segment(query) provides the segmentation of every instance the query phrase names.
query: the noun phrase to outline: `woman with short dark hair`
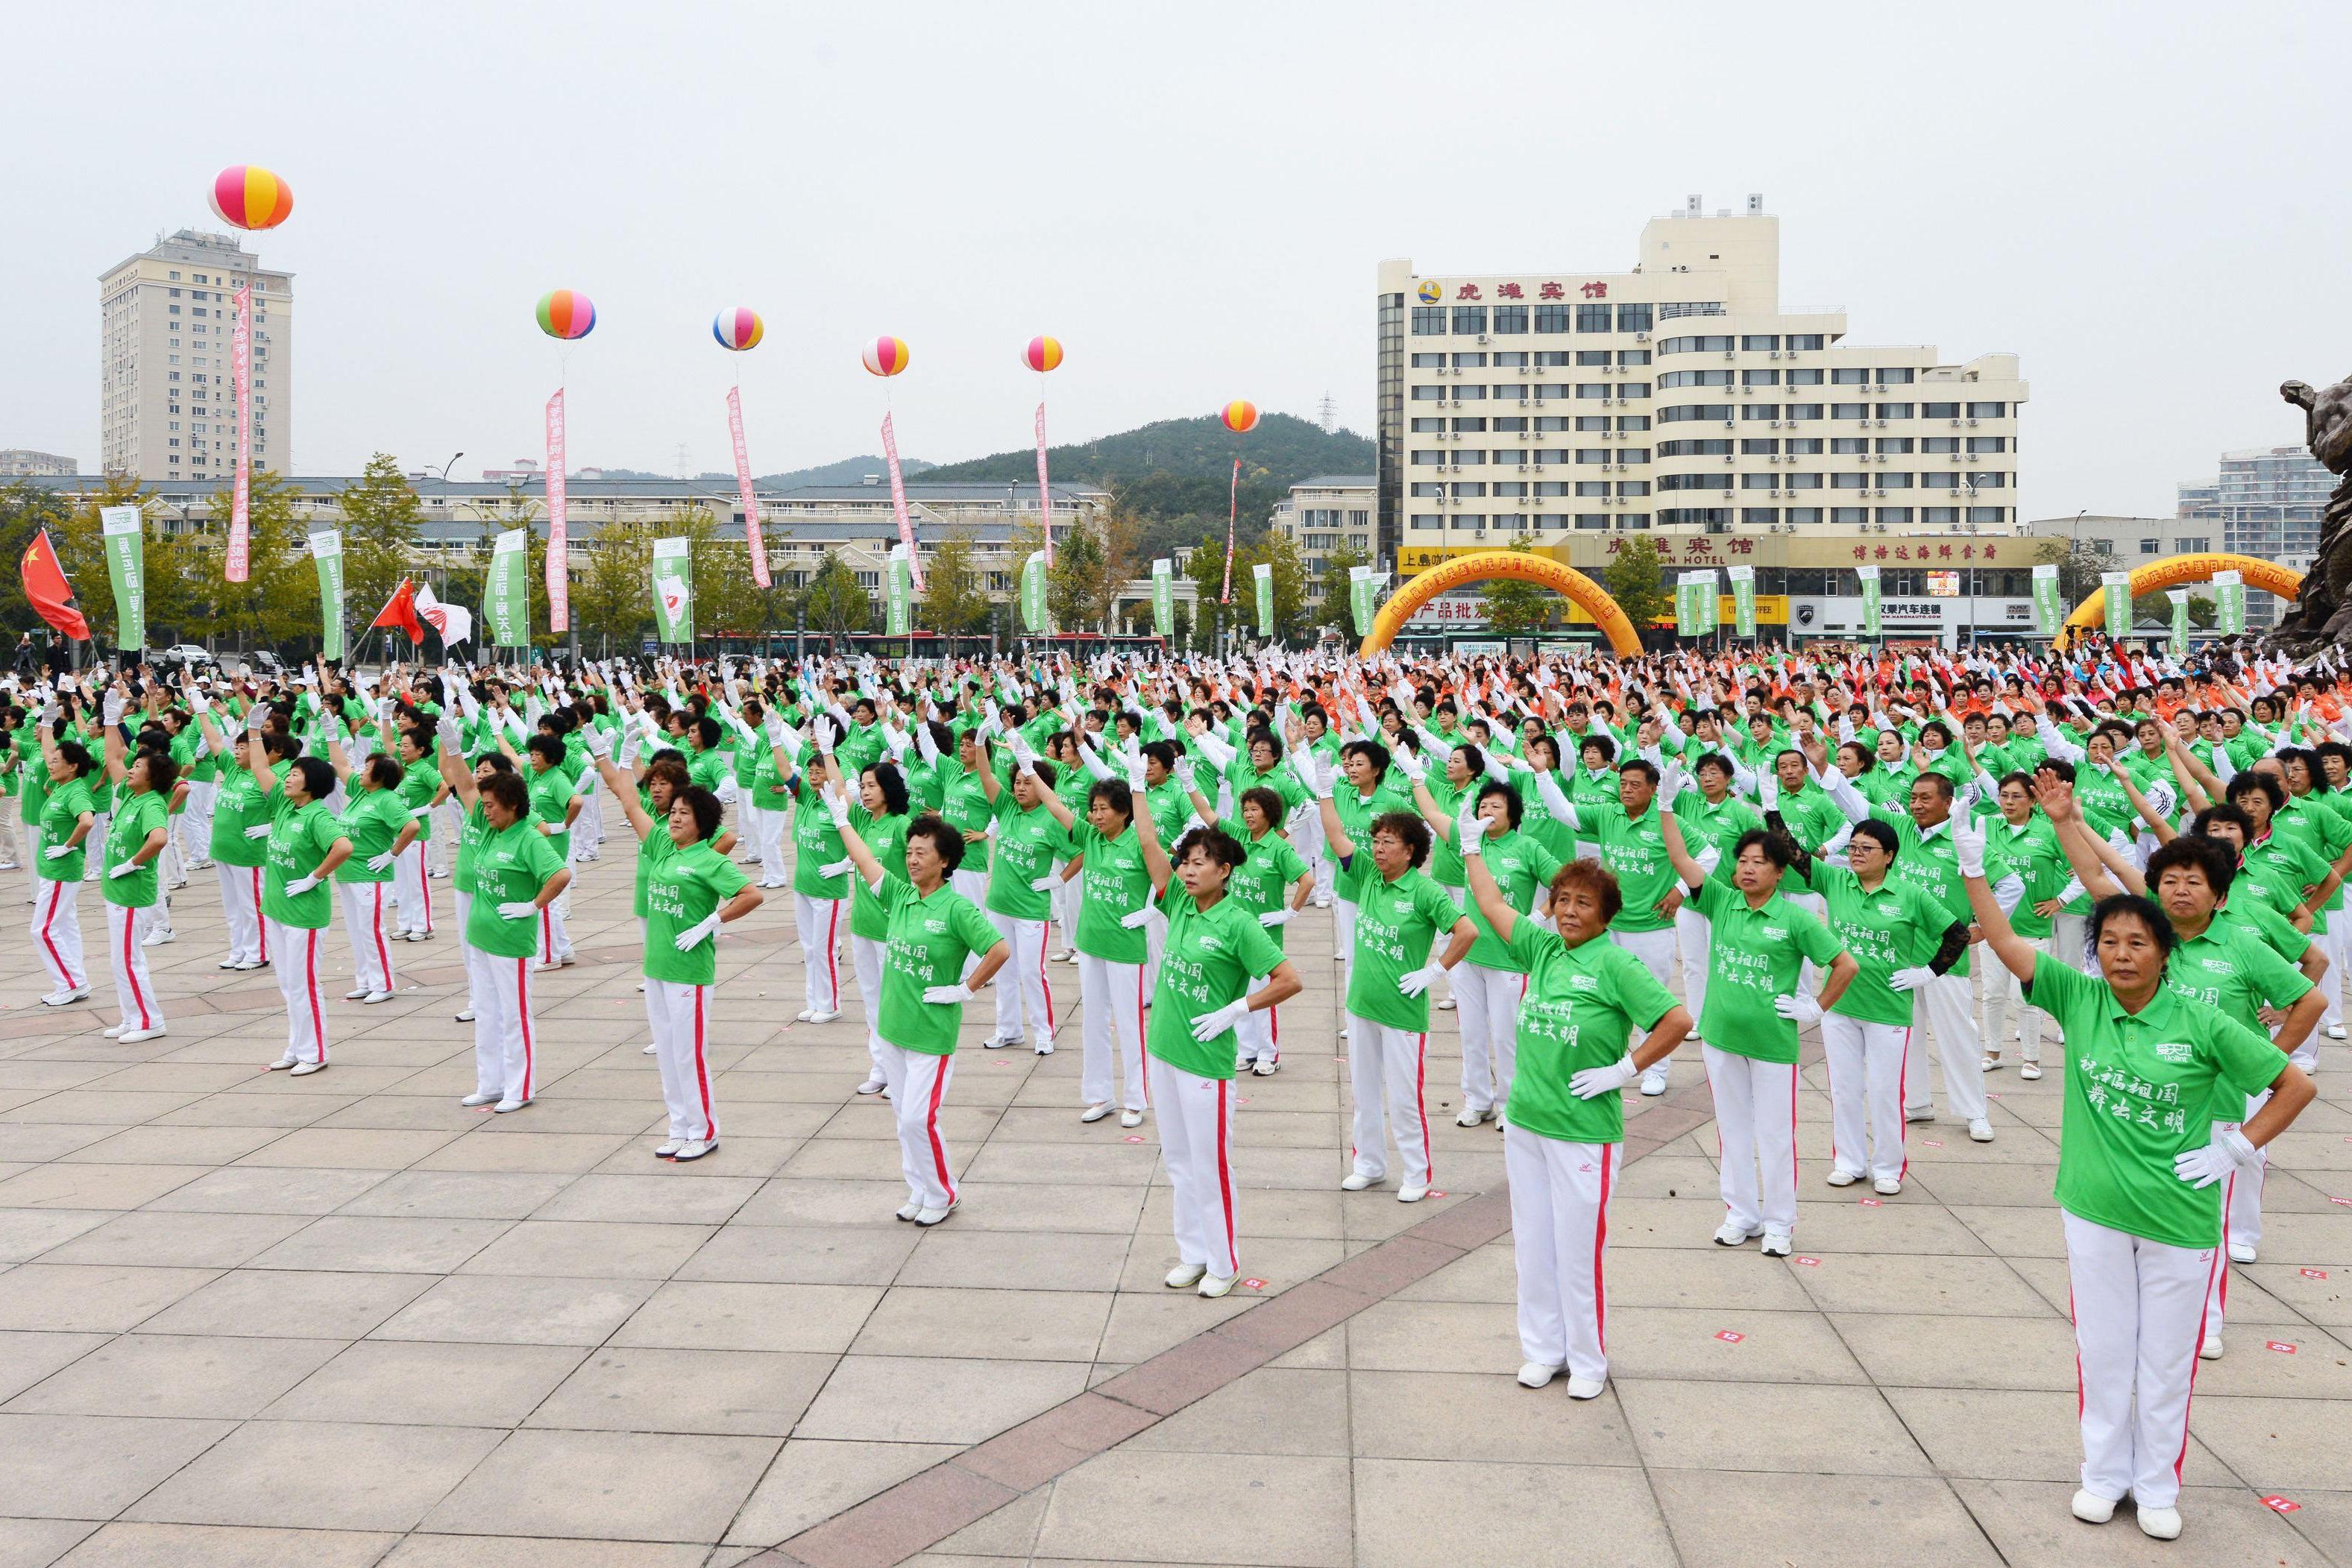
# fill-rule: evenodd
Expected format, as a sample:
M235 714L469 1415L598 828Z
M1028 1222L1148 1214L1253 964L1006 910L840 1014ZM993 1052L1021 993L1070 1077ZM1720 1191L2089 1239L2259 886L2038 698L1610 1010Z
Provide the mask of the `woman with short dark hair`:
M269 709L257 703L247 712L247 765L258 794L257 811L268 820L261 912L271 936L280 991L289 1010L288 1050L272 1066L301 1077L328 1066L327 1015L318 973L319 935L332 919L333 897L324 884L350 855L352 847L326 802L337 781L327 760L310 756L294 757L282 780L270 766L267 747L258 740Z
M103 852L105 875L100 890L109 911L110 953L119 1007L119 1021L104 1032L128 1045L160 1037L167 1031L144 956L145 938L153 928L163 898L159 864L170 834L169 807L177 785L177 768L165 747L145 747L126 763L121 716L127 694L119 687L106 694L105 771L118 791Z
M61 739L61 706L52 700L37 728L47 788L37 821L31 866L36 883L32 935L37 954L56 984L39 999L51 1008L88 999L89 992L78 909L79 895L85 873L86 843L97 821L96 800L89 779L98 765L79 742Z

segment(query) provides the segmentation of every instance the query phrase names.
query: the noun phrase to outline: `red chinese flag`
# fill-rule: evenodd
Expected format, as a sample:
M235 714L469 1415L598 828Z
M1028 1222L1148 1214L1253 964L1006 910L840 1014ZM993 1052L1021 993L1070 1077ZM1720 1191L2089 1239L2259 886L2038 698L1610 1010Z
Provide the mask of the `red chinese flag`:
M388 628L403 631L415 644L421 645L425 640L425 630L415 608L415 586L411 580L404 579L384 607L371 623L371 629Z
M26 599L44 622L74 641L89 641L90 634L87 621L75 603L73 591L60 566L52 542L45 528L37 530L21 560L21 578Z

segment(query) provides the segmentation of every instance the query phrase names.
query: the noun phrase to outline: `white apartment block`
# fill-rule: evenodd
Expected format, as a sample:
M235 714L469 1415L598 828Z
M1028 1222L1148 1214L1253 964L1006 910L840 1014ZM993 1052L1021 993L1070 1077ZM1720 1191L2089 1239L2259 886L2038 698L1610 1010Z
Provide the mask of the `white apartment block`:
M234 236L183 229L108 270L101 277L101 471L152 482L182 481L227 485L235 470L236 427L231 354L235 289L249 282L253 288L253 468L288 472L290 463L291 274L265 270Z
M29 449L0 449L0 477L58 476L75 475L79 465L72 457Z
M1296 483L1269 516L1269 530L1290 538L1301 553L1307 577L1307 595L1309 603L1319 607L1324 598L1322 578L1332 556L1349 554L1365 565L1375 561L1377 481L1373 475L1355 476L1318 476Z
M1695 196L1685 211L1646 224L1631 272L1539 271L1423 277L1407 259L1380 265L1378 305L1378 519L1381 558L1401 560L1404 549L1462 551L1507 544L1522 534L1553 545L1578 530L1716 532L1841 528L2011 531L2017 526L2018 411L2030 395L2014 354L1996 353L1948 364L1933 345L1864 346L1847 342L1843 311L1784 311L1780 302L1778 221L1751 195L1744 214L1704 214Z

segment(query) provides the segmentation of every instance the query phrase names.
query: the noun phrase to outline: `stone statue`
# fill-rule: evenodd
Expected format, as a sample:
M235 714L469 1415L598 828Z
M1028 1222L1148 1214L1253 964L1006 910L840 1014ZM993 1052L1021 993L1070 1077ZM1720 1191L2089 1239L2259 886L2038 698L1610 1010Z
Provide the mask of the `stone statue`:
M2301 656L2329 647L2352 647L2352 376L2318 392L2301 381L2287 381L2280 389L2283 399L2306 412L2306 442L2311 454L2340 479L2325 509L2315 557L2295 603L2284 612L2278 627L2263 641L2266 651Z

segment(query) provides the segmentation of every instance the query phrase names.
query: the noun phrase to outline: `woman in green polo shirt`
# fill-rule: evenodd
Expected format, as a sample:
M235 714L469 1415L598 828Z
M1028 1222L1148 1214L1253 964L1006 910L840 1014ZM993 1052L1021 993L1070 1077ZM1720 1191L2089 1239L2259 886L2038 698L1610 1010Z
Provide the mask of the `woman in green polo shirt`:
M889 928L889 912L863 879L850 878L849 946L866 1016L869 1071L856 1092L866 1096L885 1092L888 1082L878 1022ZM905 838L910 821L908 790L903 773L891 762L877 762L856 769L857 802L850 808L853 824L870 851L886 864L897 864L902 859ZM836 759L827 723L814 729L822 764L836 786L847 775L847 752Z
M341 722L330 720L329 758L346 787L346 802L337 823L352 846L352 853L337 870L335 880L353 956L355 987L344 998L373 1006L390 1000L395 985L386 923L387 896L396 883L398 860L418 839L424 820L414 812L403 789L404 766L391 755L378 751L355 768L345 755L340 737Z
M1137 821L1150 813L1143 763L1137 754L1127 755L1128 778L1097 778L1089 788L1084 821L1052 790L1041 798L1048 812L1068 832L1074 851L1062 875L1085 878L1076 929L1082 1020L1081 1122L1103 1120L1112 1107L1114 1060L1122 1081L1121 1126L1139 1126L1150 1097L1144 1033L1146 936L1151 886ZM1025 756L1026 740L1017 741L1015 758Z
M1191 763L1180 758L1177 768L1180 787L1186 790L1198 819L1218 828L1244 848L1246 858L1227 882L1228 895L1255 917L1278 950L1285 947L1284 929L1311 897L1315 873L1282 829L1287 816L1288 798L1267 784L1249 784L1239 790L1236 818L1217 819L1206 796L1196 787ZM1278 1006L1247 1013L1237 1024L1236 1071L1271 1077L1280 1066ZM1254 978L1251 993L1266 982ZM1286 776L1294 789L1301 789L1293 776Z
M1986 879L1984 834L1965 823L1954 831L1959 871L1985 944L2062 1029L2066 1063L2056 1198L2063 1213L2077 1349L2079 1416L2084 1458L2072 1511L2086 1522L2105 1522L2126 1490L2135 1498L2140 1529L2156 1539L2176 1539L2181 1528L2178 1502L2193 1376L2210 1283L2221 1264L2223 1179L2258 1168L2259 1151L2286 1128L2314 1098L2313 1082L2266 1039L2213 1007L2189 1004L2165 983L2179 938L2163 911L2142 896L2114 894L2095 905L2090 925L2095 976L2017 937ZM2267 1091L2271 1098L2234 1132L2216 1127L2221 1098Z
M1554 862L1547 884L1556 931L1533 917L1487 863L1487 818L1466 818L1454 830L1483 941L1493 942L1526 977L1524 994L1515 1002L1517 1060L1505 1103L1505 1149L1517 1282L1517 1315L1524 1363L1517 1378L1525 1387L1543 1387L1565 1365L1570 1397L1588 1400L1601 1393L1607 1375L1605 1257L1609 1203L1622 1153L1622 1088L1652 1062L1669 1057L1691 1030L1692 1019L1636 955L1606 938L1622 903L1616 876L1595 859ZM1638 1051L1627 1049L1632 1032L1644 1031Z
M980 900L992 925L1009 942L1011 972L997 988L994 1029L982 1044L986 1050L1022 1044L1033 1035L1035 1054L1052 1054L1057 1024L1046 966L1047 927L1053 891L1061 885L1052 868L1072 852L1069 834L1045 804L1057 777L1055 765L1030 754L1025 740L1017 740L1010 788L999 782L985 738L976 734L966 737L965 749L971 764L964 772L993 832L975 837L962 786L950 785L942 818L965 834L968 854L977 853L983 862ZM958 879L973 874L960 869Z
M265 852L261 915L268 931L280 990L289 1012L288 1050L272 1066L301 1077L328 1065L328 1027L318 967L320 934L331 921L333 899L325 884L352 852L325 800L337 784L332 768L323 758L295 757L282 778L272 768L260 737L268 709L258 704L247 713L247 766L258 794L258 812L269 826Z
M79 741L60 738L62 707L53 700L38 725L40 758L47 778L29 862L35 883L32 935L37 954L56 984L40 1000L52 1008L87 999L89 993L77 906L85 872L86 842L97 822L96 799L90 781L99 766Z
M474 885L467 903L465 942L478 954L474 999L477 1091L459 1101L467 1107L490 1106L497 1114L517 1112L530 1103L536 1091L535 1032L530 978L550 907L573 874L534 812L530 789L516 770L495 770L475 780L451 768L444 772L467 812L459 851Z
M929 1228L947 1218L959 1203L949 1155L939 1124L939 1111L949 1085L963 1008L1010 958L1010 946L981 911L949 884L965 850L961 832L930 812L904 822L897 831L898 857L906 870L903 877L887 867L854 820L856 814L836 783L827 783L823 799L862 888L887 915L875 1019L880 1051L877 1061L892 1101L908 1199L896 1217ZM966 977L968 958L980 956Z
M177 768L166 747L146 747L126 763L121 726L118 716L105 729L106 774L121 789L110 821L100 892L108 909L110 957L119 1009L119 1022L104 1032L128 1045L162 1037L167 1030L144 956L145 938L154 924L162 897L160 862L169 836L169 804L178 782ZM115 713L120 694L109 693L110 710Z

